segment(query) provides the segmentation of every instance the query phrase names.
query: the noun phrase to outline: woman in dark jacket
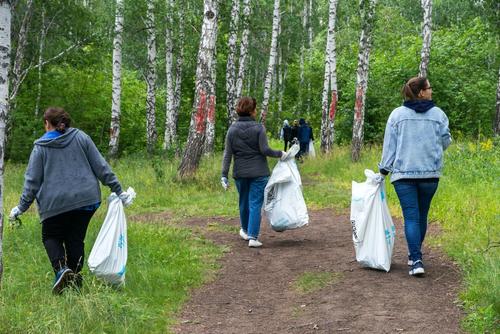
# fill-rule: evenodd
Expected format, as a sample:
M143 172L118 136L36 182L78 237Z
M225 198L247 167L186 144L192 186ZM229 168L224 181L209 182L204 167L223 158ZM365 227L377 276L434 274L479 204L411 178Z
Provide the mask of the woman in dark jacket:
M46 133L35 142L26 171L23 192L18 205L11 210L9 219L14 220L28 209L35 199L42 226L42 240L55 274L55 278L52 291L58 295L70 283L74 282L79 287L82 283L80 273L84 259L84 241L88 225L101 200L99 181L116 193L125 205L129 205L133 199L127 193L122 191L121 185L108 164L99 152L90 137L82 131L71 127L70 115L61 108L50 107L44 112L44 120Z
M259 247L263 245L258 239L260 229L261 215L265 187L268 181L270 173L266 157L284 158L286 154L281 151L276 151L269 148L264 126L256 121L256 99L249 97L242 97L239 101L237 108L239 119L230 126L226 137L222 168L221 183L225 190L229 187L228 174L232 158L234 157L233 175L239 194L239 205L241 229L239 233L242 239L249 241L249 247Z

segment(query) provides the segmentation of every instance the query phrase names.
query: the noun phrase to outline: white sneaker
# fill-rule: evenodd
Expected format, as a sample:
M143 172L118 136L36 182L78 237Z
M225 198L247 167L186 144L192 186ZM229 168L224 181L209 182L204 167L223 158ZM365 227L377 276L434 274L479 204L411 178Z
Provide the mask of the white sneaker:
M251 247L261 247L262 245L263 244L259 241L255 239L250 239L249 242L248 246Z
M239 234L242 239L248 241L249 239L248 235L246 235L248 234L244 232L243 229L240 229Z

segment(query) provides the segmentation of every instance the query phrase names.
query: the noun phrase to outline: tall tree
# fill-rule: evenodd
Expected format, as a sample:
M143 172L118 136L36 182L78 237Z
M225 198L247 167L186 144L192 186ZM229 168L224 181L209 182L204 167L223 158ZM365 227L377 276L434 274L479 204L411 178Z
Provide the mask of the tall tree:
M166 17L165 40L165 57L166 79L166 106L165 129L163 149L170 149L174 143L174 135L176 131L176 126L174 118L174 93L173 64L173 41L172 36L173 24L173 20L172 16L174 8L173 7L173 0L167 0L166 5Z
M0 288L3 275L3 245L4 207L4 162L5 140L5 131L9 108L8 109L9 97L9 89L8 70L10 66L11 31L11 1L4 0L0 0Z
M229 124L233 123L237 119L236 108L236 62L235 64L236 55L240 9L240 0L232 0L231 19L229 30L228 49L228 53L226 71L226 82L227 104L227 115Z
M214 47L213 52L213 60L211 66L211 81L214 87L214 108L209 108L207 113L206 124L205 143L204 141L203 153L207 155L212 154L214 150L215 134L215 94L216 76L217 56L216 51L216 47ZM214 39L217 40L217 24L215 27L215 35Z
M207 116L211 113L215 113L215 104L216 100L215 89L215 84L212 71L213 67L217 34L218 6L218 0L204 0L203 21L197 63L195 86L195 95L191 117L190 128L188 137L182 160L178 170L179 177L184 177L191 175L196 171L203 151L205 137Z
M309 4L308 0L304 0L304 7L302 13L302 24L303 32L301 40L302 40L301 44L300 55L300 62L299 66L300 70L299 77L300 82L300 86L301 88L304 82L304 62L306 50L306 40L307 40L305 35L308 35L307 26L308 28L309 14Z
M109 152L109 157L116 158L118 153L120 128L121 104L121 81L122 59L122 39L124 15L124 5L123 0L116 0L114 36L113 45L113 62L112 66L113 70L112 87L112 96L111 119L110 131Z
M179 43L179 51L176 62L176 78L174 94L174 100L172 120L173 124L171 131L172 142L176 144L176 155L180 154L180 145L178 144L177 125L179 112L181 101L183 68L184 62L184 43ZM184 28L184 13L182 5L177 11L178 15L179 25L179 41L184 41L185 37Z
M337 108L338 97L336 68L336 42L335 35L336 13L338 0L329 0L329 18L327 38L325 57L325 66L324 81L322 99L322 113L321 136L321 150L324 152L328 152L333 148L334 132L334 121ZM331 97L330 106L328 109L328 96L331 91Z
M358 62L356 84L356 94L354 112L354 116L353 131L351 153L352 160L356 162L359 160L363 143L364 131L364 119L366 92L368 85L369 61L370 52L372 44L372 34L375 17L376 0L360 0L360 8L362 24L362 29L359 42Z
M240 48L239 65L238 74L236 82L236 89L235 93L236 99L240 99L242 92L243 84L245 77L248 54L249 36L250 35L249 22L251 11L250 4L250 0L243 0L243 9L242 30L243 30L240 44Z
M146 27L147 31L147 67L146 82L147 86L146 109L147 150L151 155L155 148L157 140L156 119L156 98L155 94L156 82L156 32L154 12L154 0L148 0L147 5Z
M427 77L428 72L428 68L430 57L431 41L432 33L431 29L432 11L432 0L421 0L421 5L424 13L423 18L423 29L422 33L423 37L423 43L421 53L421 60L419 70L419 76L423 77Z
M278 39L280 28L280 0L275 0L274 3L273 19L272 30L271 45L269 57L269 61L266 75L264 85L264 91L263 95L262 108L260 117L262 122L265 126L265 123L269 105L269 101L271 86L272 79L274 74L277 54L277 49Z
M496 101L496 115L494 129L494 134L495 136L499 136L500 134L500 69L499 72L499 79L497 88Z

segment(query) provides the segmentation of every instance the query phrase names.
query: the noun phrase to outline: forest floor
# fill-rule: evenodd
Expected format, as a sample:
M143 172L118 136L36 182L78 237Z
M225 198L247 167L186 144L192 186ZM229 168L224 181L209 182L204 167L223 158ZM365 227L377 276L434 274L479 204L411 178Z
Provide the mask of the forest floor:
M178 325L171 329L176 333L202 334L217 333L376 333L459 333L462 312L457 302L457 296L461 283L461 274L457 267L437 249L426 246L424 250L425 276L420 278L410 277L408 273L406 244L401 221L395 219L397 235L390 273L360 267L355 260L349 217L330 210L310 211L310 224L304 228L278 233L271 230L263 218L261 237L263 248L253 249L234 232L239 223L237 218L214 218L192 219L182 222L216 243L227 247L228 251L220 261L221 268L212 280L202 287L193 291L190 299L179 313ZM314 278L315 273L320 277L331 277L310 292L300 290L300 277ZM436 226L430 225L430 234L440 233Z

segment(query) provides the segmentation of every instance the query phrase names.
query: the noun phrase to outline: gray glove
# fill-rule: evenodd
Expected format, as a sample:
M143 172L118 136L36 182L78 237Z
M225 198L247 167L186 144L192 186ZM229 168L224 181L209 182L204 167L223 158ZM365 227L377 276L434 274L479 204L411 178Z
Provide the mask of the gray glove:
M13 208L12 209L9 216L9 220L15 220L23 213L17 206Z
M374 174L376 175L374 179L375 182L379 184L384 182L385 178L384 174L379 173Z
M229 181L227 177L221 177L220 181L222 186L223 187L225 191L227 191L229 187Z
M121 200L124 207L127 207L132 204L133 200L133 196L130 196L132 195L125 191L119 195L120 200Z

